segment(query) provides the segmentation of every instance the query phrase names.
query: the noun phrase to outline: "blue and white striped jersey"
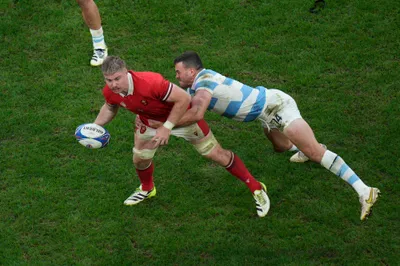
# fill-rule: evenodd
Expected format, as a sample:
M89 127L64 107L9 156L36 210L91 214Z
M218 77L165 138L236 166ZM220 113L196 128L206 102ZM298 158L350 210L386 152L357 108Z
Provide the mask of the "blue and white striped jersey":
M255 88L248 86L233 79L224 76L214 71L206 69L203 69L196 77L192 86L188 91L193 97L197 90L206 90L212 94L212 98L208 110L215 112L223 116L230 118L234 120L246 122L255 120L262 112L266 104L266 88L260 86Z

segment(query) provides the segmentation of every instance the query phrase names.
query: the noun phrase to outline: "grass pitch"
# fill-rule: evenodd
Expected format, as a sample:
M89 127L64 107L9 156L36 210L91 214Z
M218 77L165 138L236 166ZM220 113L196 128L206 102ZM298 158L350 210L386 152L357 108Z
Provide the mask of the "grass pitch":
M221 168L199 156L190 145L181 140L172 139L169 145L159 150L155 158L157 196L134 207L123 206L122 202L139 184L131 162L133 139L133 115L123 110L107 128L112 136L110 146L101 150L85 150L72 136L77 125L93 121L103 101L101 91L103 80L100 69L88 66L92 52L91 38L75 1L19 1L3 0L0 5L0 197L0 265L344 265L398 265L399 235L399 197L400 61L399 6L382 1L327 1L327 7L317 14L309 13L313 1L248 1L244 0L198 1L171 0L167 1L97 1L110 54L122 56L134 70L159 72L175 83L173 59L185 50L196 50L201 56L205 66L253 86L261 85L283 90L295 98L304 117L314 129L318 140L340 155L368 185L379 187L382 193L371 218L364 222L359 221L360 208L357 196L350 186L317 164L290 164L290 153L276 154L264 136L258 123L241 124L209 113L206 118L220 143L240 156L254 175L268 186L271 203L270 213L263 220L257 217L253 200L246 187Z

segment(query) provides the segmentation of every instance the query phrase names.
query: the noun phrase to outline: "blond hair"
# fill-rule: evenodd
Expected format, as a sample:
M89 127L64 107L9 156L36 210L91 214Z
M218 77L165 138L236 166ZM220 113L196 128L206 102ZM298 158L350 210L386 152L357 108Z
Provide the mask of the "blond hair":
M101 67L103 74L107 75L111 75L118 72L126 70L126 63L122 59L117 56L108 56L103 63Z

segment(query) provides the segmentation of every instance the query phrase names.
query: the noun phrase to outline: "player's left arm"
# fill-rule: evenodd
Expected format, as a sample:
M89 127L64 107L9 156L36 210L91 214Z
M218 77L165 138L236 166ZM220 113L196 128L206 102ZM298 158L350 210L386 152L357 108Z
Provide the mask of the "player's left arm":
M101 108L94 122L94 123L98 125L103 126L111 121L115 117L118 112L119 106L117 105L113 105L106 102L105 102Z
M158 145L164 145L168 144L169 136L173 127L178 123L181 118L185 113L189 105L191 100L190 95L186 93L183 89L176 85L171 83L172 86L170 95L166 101L174 103L173 107L168 117L166 122L161 127L157 128L156 134L152 140Z
M174 104L169 116L168 115L167 121L168 123L168 121L175 125L178 123L181 118L185 113L190 103L191 99L190 95L188 94L182 89L178 86L174 84L172 84L172 88L171 93L167 100L165 101L169 102L173 102ZM164 125L165 127L165 122Z
M191 100L191 108L187 110L180 120L179 121L175 126L176 127L188 126L201 120L204 119L205 112L206 112L209 105L212 97L211 93L206 90L198 90ZM150 122L151 127L156 128L162 126L162 122L160 122L153 120L149 119L149 124Z

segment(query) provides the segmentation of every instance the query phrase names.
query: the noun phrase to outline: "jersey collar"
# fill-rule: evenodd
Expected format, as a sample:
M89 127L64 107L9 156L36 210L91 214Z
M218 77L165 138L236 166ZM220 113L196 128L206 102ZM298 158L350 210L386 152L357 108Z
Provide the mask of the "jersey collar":
M129 72L127 73L128 83L129 85L127 94L125 95L121 93L119 94L123 97L130 95L133 95L134 90L134 86L132 74Z

